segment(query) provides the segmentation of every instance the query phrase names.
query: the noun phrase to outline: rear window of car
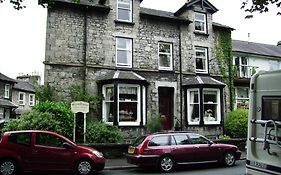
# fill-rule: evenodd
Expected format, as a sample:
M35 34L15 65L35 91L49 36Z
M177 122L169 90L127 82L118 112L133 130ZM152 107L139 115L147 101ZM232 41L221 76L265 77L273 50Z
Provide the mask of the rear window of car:
M8 141L12 143L23 145L30 145L31 143L31 133L11 133L8 137Z
M135 147L140 145L144 140L146 137L147 136L140 136L142 137L138 137L132 144L132 146L136 146Z
M170 136L166 135L164 136L156 136L152 138L148 145L149 146L165 146L170 145Z

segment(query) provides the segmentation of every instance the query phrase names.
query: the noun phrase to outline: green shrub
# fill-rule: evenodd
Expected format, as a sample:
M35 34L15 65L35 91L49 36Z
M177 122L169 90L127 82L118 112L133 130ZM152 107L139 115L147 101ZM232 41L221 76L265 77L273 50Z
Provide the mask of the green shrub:
M52 102L46 101L40 103L33 107L33 110L30 112L22 114L23 115L19 118L21 119L14 120L9 122L4 126L3 131L18 130L44 130L53 131L65 136L70 139L72 139L73 133L73 126L74 116L70 109L70 107L64 103L58 102Z
M153 115L150 117L146 126L147 131L152 133L161 131L162 130L162 126L161 121L162 120L160 114L157 114Z
M56 102L44 101L46 102L42 102L37 105L33 107L33 110L44 113L47 112L52 114L54 120L58 122L61 129L60 135L61 134L65 136L70 139L72 139L74 122L74 115L71 110L69 105L65 104L67 103L60 102Z
M233 138L246 138L247 136L248 117L248 110L246 109L240 109L230 112L228 117L225 121L225 134L228 135Z
M4 125L3 132L13 130L44 130L53 131L62 134L62 130L59 122L55 120L52 114L47 112L44 113L36 111L33 111L22 114L21 119L13 120Z
M119 143L123 141L123 138L122 133L118 127L114 126L107 126L105 123L101 122L94 121L87 124L86 139L87 143Z

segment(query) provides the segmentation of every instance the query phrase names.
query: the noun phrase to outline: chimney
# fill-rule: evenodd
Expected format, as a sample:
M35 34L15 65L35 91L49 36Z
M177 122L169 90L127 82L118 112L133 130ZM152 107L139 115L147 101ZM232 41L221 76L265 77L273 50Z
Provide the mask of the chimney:
M281 41L278 41L277 44L277 46L281 47Z

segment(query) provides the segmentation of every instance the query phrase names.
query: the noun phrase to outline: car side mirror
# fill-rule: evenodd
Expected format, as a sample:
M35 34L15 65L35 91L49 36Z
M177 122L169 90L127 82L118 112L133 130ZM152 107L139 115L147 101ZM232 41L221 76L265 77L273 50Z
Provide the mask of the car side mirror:
M68 144L70 143L64 142L63 145L64 148L69 149L73 149L72 145Z

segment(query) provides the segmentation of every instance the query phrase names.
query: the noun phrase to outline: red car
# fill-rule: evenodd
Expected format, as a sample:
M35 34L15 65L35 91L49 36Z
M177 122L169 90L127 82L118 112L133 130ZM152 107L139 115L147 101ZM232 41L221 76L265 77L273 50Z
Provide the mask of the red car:
M234 165L236 160L240 158L241 153L236 146L227 144L216 144L211 141L203 136L198 134L193 133L181 132L172 132L170 133L159 133L146 135L139 138L130 146L126 155L128 164L129 163L140 166L152 166L159 167L161 171L168 172L172 170L176 165L192 164L203 163L222 163L227 166L231 166Z
M42 131L30 130L28 131L13 131L4 133L0 142L0 175L13 175L19 172L34 172L63 171L73 171L77 174L82 175L87 175L92 174L93 171L100 171L104 169L105 161L103 154L91 148L77 145L66 138L56 133L47 131Z

